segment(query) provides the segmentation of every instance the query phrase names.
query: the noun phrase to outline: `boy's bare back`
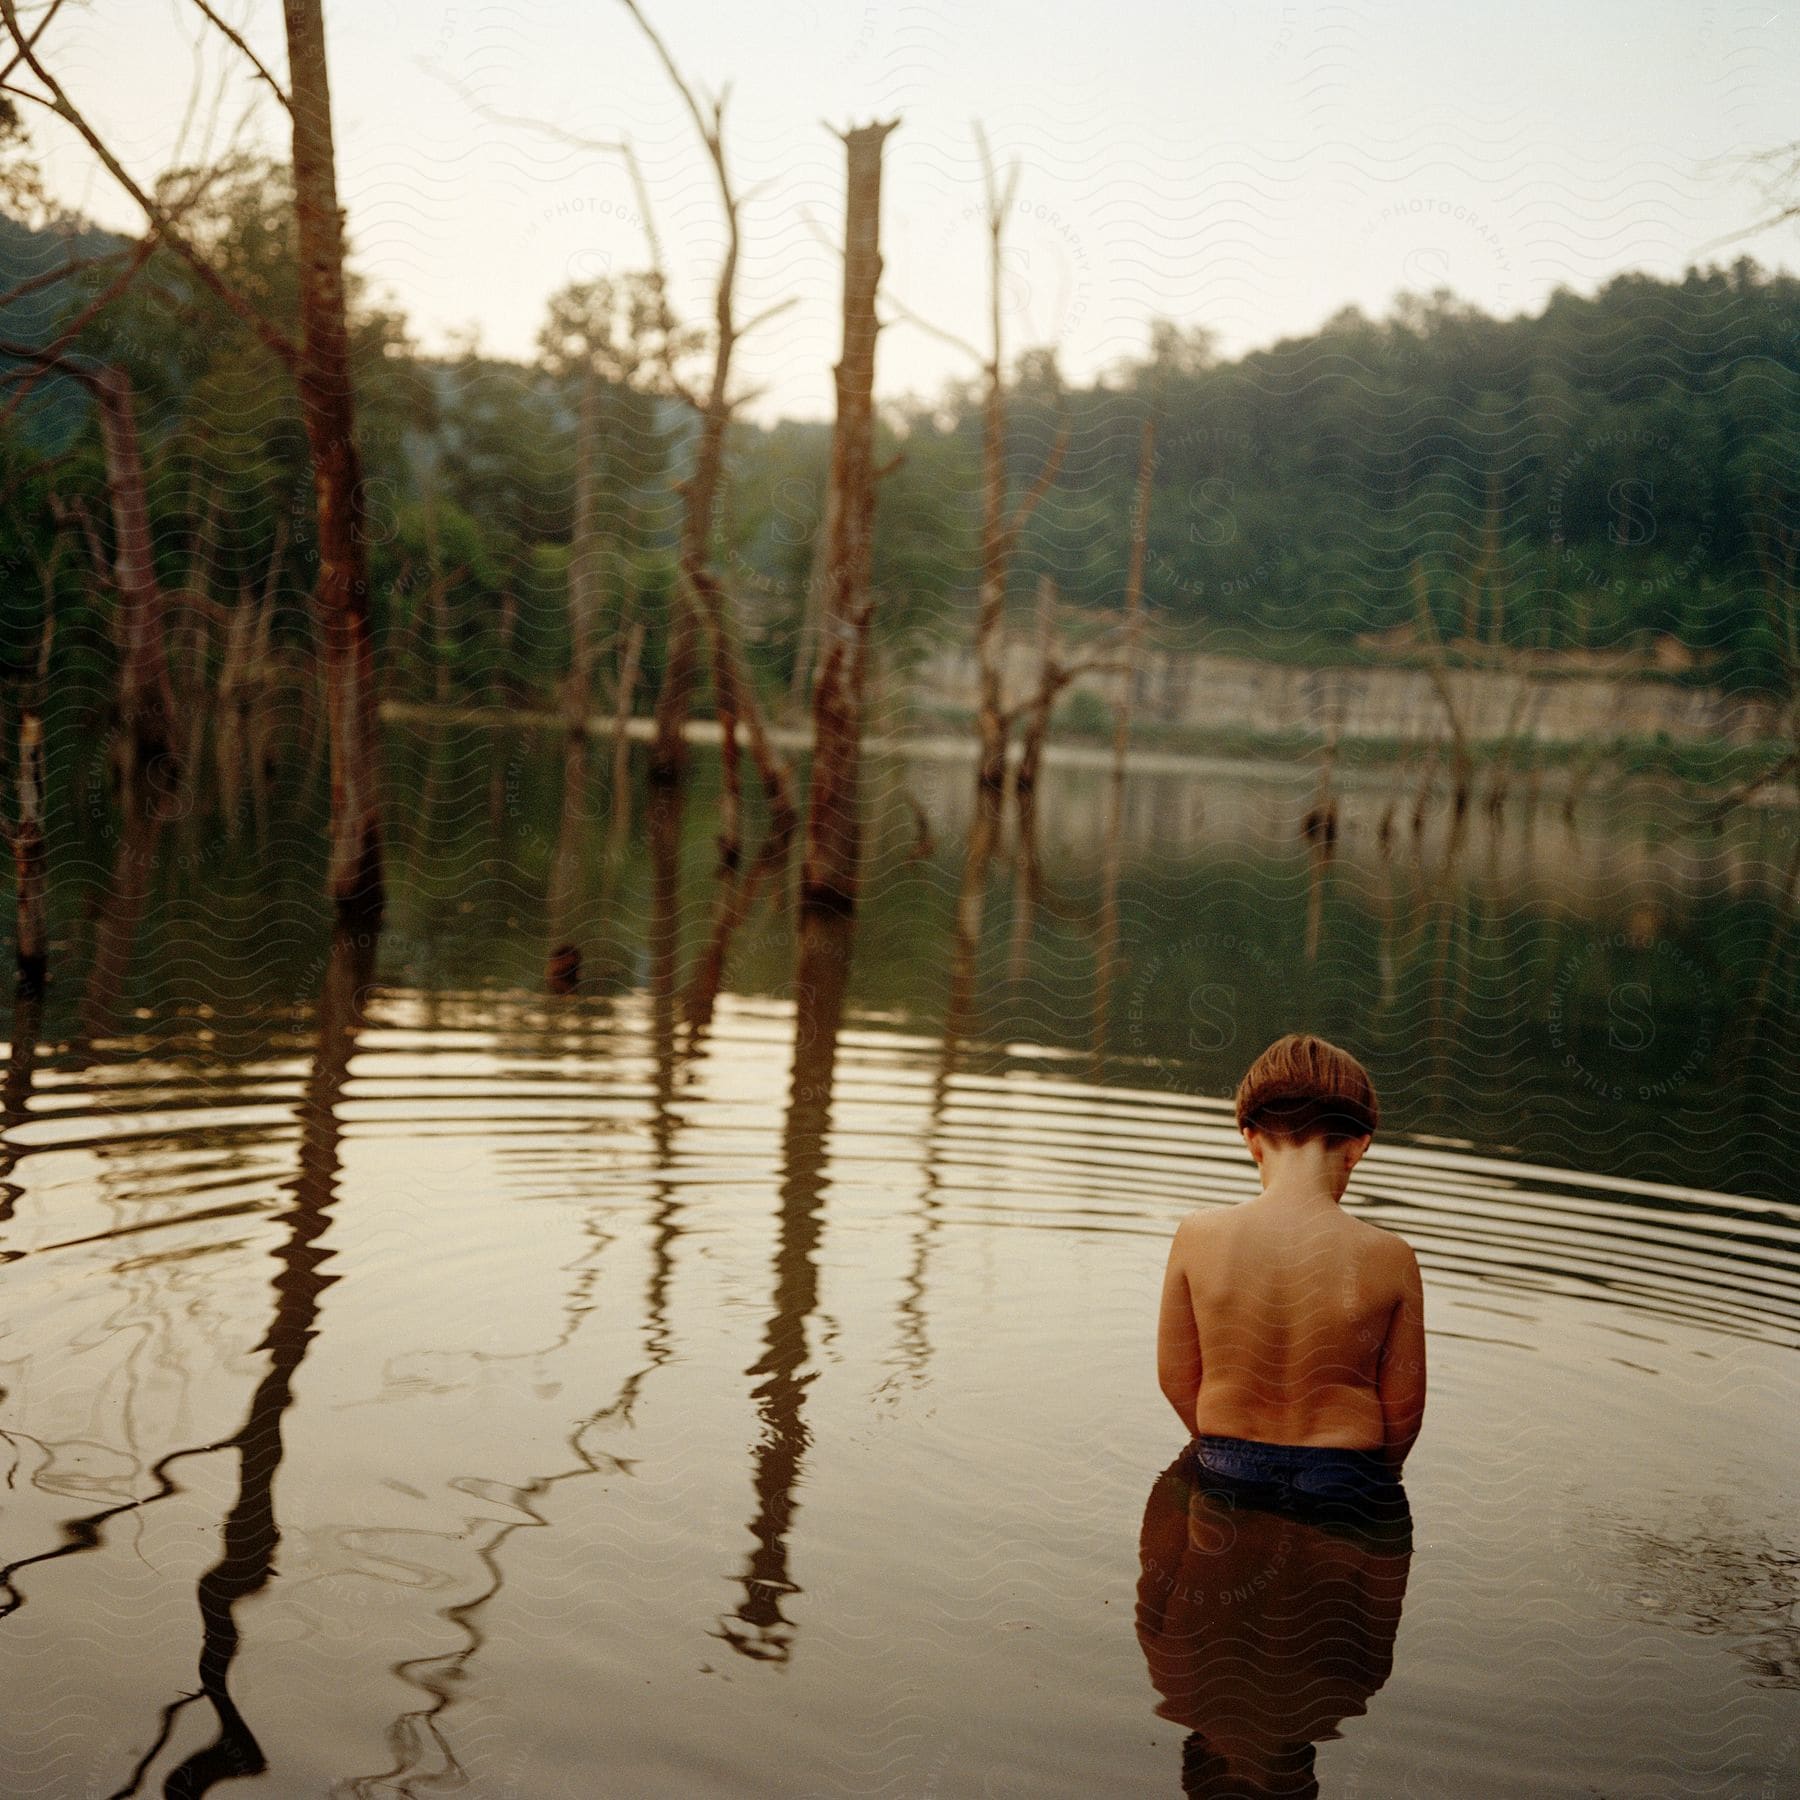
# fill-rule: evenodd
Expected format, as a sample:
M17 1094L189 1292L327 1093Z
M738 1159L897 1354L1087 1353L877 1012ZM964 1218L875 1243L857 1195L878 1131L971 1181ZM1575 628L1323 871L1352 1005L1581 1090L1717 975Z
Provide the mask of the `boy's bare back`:
M1379 1109L1365 1069L1349 1054L1317 1038L1293 1034L1270 1046L1248 1072L1237 1096L1237 1119L1261 1176L1262 1193L1236 1206L1193 1213L1177 1229L1165 1273L1158 1332L1158 1381L1191 1435L1279 1445L1384 1452L1396 1470L1418 1436L1425 1402L1425 1349L1421 1282L1416 1258L1403 1238L1343 1213L1340 1203L1353 1170L1372 1140Z
M1170 1258L1168 1307L1186 1312L1199 1373L1192 1429L1197 1433L1281 1444L1363 1448L1396 1447L1423 1398L1423 1336L1419 1274L1412 1250L1400 1237L1344 1214L1335 1202L1265 1196L1233 1207L1190 1215L1178 1229Z

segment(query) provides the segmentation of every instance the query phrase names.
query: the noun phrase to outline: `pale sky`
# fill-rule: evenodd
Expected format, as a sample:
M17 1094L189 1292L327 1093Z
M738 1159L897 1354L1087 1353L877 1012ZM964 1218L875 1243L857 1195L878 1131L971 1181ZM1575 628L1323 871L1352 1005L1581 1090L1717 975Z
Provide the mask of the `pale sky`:
M747 204L739 316L791 297L795 303L739 352L755 416L828 416L836 353L842 149L823 124L900 116L888 145L884 237L888 289L906 306L965 339L983 334L985 274L977 119L1001 160L1022 165L1003 296L1009 350L1054 343L1067 376L1082 380L1142 350L1153 315L1212 329L1227 355L1312 329L1346 303L1381 314L1397 293L1445 287L1499 314L1536 310L1559 283L1587 292L1623 268L1676 275L1693 260L1730 260L1739 247L1708 248L1767 210L1748 155L1800 137L1800 4L1340 0L1321 5L1097 0L645 0L648 12L697 87L732 83L726 138ZM337 0L326 7L341 173L356 266L403 308L428 351L473 327L489 353L529 356L548 294L569 279L645 266L645 238L620 160L483 120L449 84L582 136L637 144L678 301L691 317L707 314L723 229L709 171L686 113L618 0ZM46 59L140 178L151 178L173 153L204 27L189 0L93 0L60 16L43 43ZM56 120L32 117L58 195L107 223L131 227L132 209ZM933 393L972 360L910 324L896 324L879 346L880 393ZM275 0L220 0L270 65L286 73ZM1789 226L1744 246L1766 264L1800 265L1800 232ZM214 145L256 93L234 78ZM278 108L263 102L248 127L279 138Z

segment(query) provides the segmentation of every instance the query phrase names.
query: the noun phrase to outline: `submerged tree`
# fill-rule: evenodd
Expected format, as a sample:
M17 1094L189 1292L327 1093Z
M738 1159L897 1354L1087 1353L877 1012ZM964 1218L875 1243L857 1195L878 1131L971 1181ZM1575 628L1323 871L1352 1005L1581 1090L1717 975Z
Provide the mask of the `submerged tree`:
M367 553L367 501L357 443L344 277L343 222L339 205L321 0L283 0L290 66L294 185L300 267L301 338L298 381L316 488L319 571L314 604L324 654L332 756L332 806L328 886L340 909L379 915L384 903L378 776L379 731Z
M45 831L46 774L44 720L50 655L54 639L54 574L63 541L59 537L42 571L45 600L39 652L35 668L20 685L16 755L17 808L13 834L17 918L16 937L17 993L21 999L36 999L44 993L48 964L48 917Z
M813 691L814 734L801 905L804 914L821 910L848 914L855 909L860 887L861 815L859 774L869 636L874 605L870 592L875 495L873 378L878 327L876 300L882 265L879 246L882 157L886 138L898 122L874 123L842 134L847 160L842 354L835 373L837 404L825 523L822 645Z
M294 374L312 463L319 565L313 597L313 621L325 672L333 781L327 889L344 915L378 916L384 901L378 770L379 735L366 530L367 497L357 442L345 281L343 223L338 197L321 0L283 0L289 61L287 90L208 5L198 5L204 19L227 38L291 118L300 336L297 344L267 312L266 297L242 292L190 238L173 207L131 175L44 63L40 42L56 7L29 31L21 25L17 0L0 0L0 12L16 52L9 66L22 65L38 87L8 91L34 101L66 122L144 213L155 235Z
M54 346L46 349L0 341L0 353L71 377L83 385L95 402L104 454L106 494L113 527L113 555L108 559L91 528L87 533L97 576L113 588L118 598L116 633L120 655L117 703L126 751L135 771L171 755L174 705L166 643L166 603L156 572L144 463L137 430L134 388L124 369L92 363Z
M622 650L629 640L635 611L634 564L641 527L639 496L643 479L662 468L666 444L656 416L657 396L668 389L668 374L693 346L693 335L676 323L659 273L643 272L567 285L552 296L539 344L543 365L554 378L575 385L576 405L574 498L568 578L570 653L563 708L571 729L582 730L591 704L610 543L619 605L615 636ZM609 475L620 517L609 530L601 521Z
M977 783L996 796L1004 786L1011 721L1005 698L1002 663L1006 592L1013 558L1026 524L1057 478L1069 445L1067 419L1060 424L1047 457L1019 500L1010 504L1006 474L1007 411L1002 324L1002 273L1005 221L1014 208L1020 168L1015 162L1002 186L997 179L984 134L980 137L986 198L991 349L986 362L982 441L982 516L979 602L975 641L980 686L978 727L981 749Z
M721 731L724 782L719 843L722 864L734 867L741 853L738 728L742 724L772 812L782 829L791 830L795 816L787 768L769 742L762 707L744 674L729 594L712 563L712 540L724 463L726 433L740 398L731 387L733 353L742 337L785 306L786 302L740 325L735 314L736 284L741 251L740 200L730 177L723 137L724 96L703 106L635 0L622 0L643 31L693 119L712 166L726 226L726 248L715 286L711 373L703 393L671 372L672 385L699 415L690 468L678 487L684 504L678 561L680 589L658 706L650 769L653 780L677 784L685 774L687 754L685 733L695 675L697 620L703 620L711 643L715 700Z

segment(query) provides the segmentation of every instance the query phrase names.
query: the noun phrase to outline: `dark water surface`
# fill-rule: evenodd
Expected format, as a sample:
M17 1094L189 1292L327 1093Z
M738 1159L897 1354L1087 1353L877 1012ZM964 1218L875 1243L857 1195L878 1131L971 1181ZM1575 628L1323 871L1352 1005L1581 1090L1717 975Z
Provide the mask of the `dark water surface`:
M609 870L606 752L571 772L556 744L467 733L397 741L390 929L362 949L322 919L305 754L275 784L122 826L98 772L72 766L53 860L56 980L43 1006L15 1012L0 1163L0 1784L20 1796L255 1790L277 1795L1218 1794L1772 1796L1800 1788L1800 1551L1791 1498L1800 1433L1800 1224L1790 950L1780 923L1794 821L1772 812L1711 835L1646 797L1412 830L1378 784L1350 788L1329 860L1299 839L1310 776L1238 770L1133 778L1116 881L1118 969L1100 985L1104 782L1070 771L1045 786L1037 898L1004 858L980 891L963 879L966 764L875 769L870 889L839 1021L827 980L795 1015L794 930L774 871L715 885L704 791L677 842L637 822ZM1353 1203L1415 1244L1427 1279L1432 1402L1409 1472L1411 1547L1218 1510L1184 1480L1179 1427L1154 1386L1155 1299L1174 1222L1252 1190L1225 1096L1260 1043L1296 1023L1339 1035L1371 1062L1392 1124L1355 1177ZM549 952L580 948L578 991L545 992ZM923 804L937 842L919 857L905 787Z

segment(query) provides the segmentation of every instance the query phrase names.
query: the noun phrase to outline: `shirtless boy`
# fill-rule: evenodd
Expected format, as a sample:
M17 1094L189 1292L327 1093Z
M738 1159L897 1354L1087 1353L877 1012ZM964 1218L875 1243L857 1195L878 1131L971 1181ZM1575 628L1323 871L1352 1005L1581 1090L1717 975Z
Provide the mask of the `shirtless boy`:
M1158 1334L1158 1382L1186 1429L1203 1472L1273 1497L1346 1497L1392 1488L1421 1427L1426 1389L1422 1291L1416 1257L1403 1238L1342 1212L1340 1199L1379 1122L1376 1096L1367 1072L1352 1055L1314 1036L1289 1034L1270 1046L1247 1072L1236 1094L1236 1119L1261 1176L1261 1194L1241 1205L1192 1213L1176 1229L1165 1276Z

